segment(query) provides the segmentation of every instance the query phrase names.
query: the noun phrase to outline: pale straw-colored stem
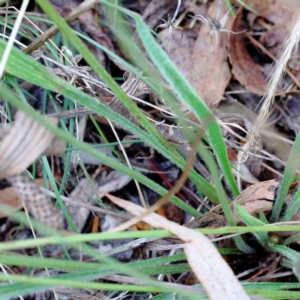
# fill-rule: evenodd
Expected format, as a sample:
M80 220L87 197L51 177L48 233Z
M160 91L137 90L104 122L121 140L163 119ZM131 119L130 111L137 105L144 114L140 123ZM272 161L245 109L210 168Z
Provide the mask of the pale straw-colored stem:
M260 131L262 130L266 123L274 100L275 94L277 93L278 87L282 81L283 75L285 74L285 70L290 59L292 57L293 49L297 48L298 44L300 40L300 10L297 14L296 19L292 27L291 33L283 45L282 50L279 52L278 57L273 70L270 77L270 80L265 93L262 100L262 106L259 114L252 131L245 144L239 159L241 163L246 161L248 157L248 153L254 146Z

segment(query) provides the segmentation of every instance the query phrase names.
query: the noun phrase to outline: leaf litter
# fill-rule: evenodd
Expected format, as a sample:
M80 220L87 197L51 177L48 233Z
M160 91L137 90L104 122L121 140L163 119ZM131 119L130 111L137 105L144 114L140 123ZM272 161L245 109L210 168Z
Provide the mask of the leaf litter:
M290 148L285 145L290 144L299 130L299 95L297 83L291 74L298 80L300 72L298 54L292 60L290 69L277 92L278 98L270 114L269 125L258 139L250 160L240 165L237 157L252 129L255 120L246 118L246 110L252 110L256 113L268 82L273 62L290 31L295 10L299 8L300 1L263 1L249 0L244 2L257 11L258 16L242 7L239 1L232 1L238 8L228 8L224 1L185 1L176 2L164 1L124 1L124 9L141 15L147 24L159 34L158 40L176 66L188 79L199 95L219 118L227 148L227 153L237 180L241 180L241 194L234 200L224 184L228 200L232 200L230 207L238 224L242 223L234 210L234 204L239 204L253 216L267 220L270 214L288 154L280 155L280 151L287 152ZM2 143L0 147L1 175L5 188L0 191L1 203L13 205L15 210L23 207L22 198L25 202L34 200L30 212L38 220L52 228L72 230L72 225L65 225L65 217L45 195L57 198L51 185L42 191L44 171L39 169L40 155L47 155L68 212L78 232L94 232L112 230L131 216L119 210L118 205L135 216L141 213L140 197L130 177L105 167L105 161L95 160L84 152L72 150L71 157L78 157L82 161L69 167L61 153L67 154L66 146L34 122L17 112L12 126L1 127ZM234 275L246 271L242 262L235 266L235 258L229 255L222 258L213 244L203 235L192 229L196 227L213 228L229 226L220 206L213 206L188 179L178 194L182 200L200 211L203 215L190 221L190 215L168 204L157 214L148 215L144 220L153 227L169 230L183 242L187 260L191 268L212 299L219 299L220 292L227 299L250 299ZM149 118L153 120L164 136L180 149L181 154L189 156L190 140L183 135L167 105L144 83L117 59L86 42L95 56L119 82L125 92L134 99ZM22 82L27 93L37 95L37 103L30 104L42 113L42 107L49 107L52 100L57 106L54 123L64 120L66 126L74 127L78 137L91 145L115 143L115 138L105 119L94 114L94 118L85 116L93 113L80 106L64 105L66 98L38 91L35 86ZM77 67L64 66L67 57L58 60L55 67L49 65L50 77L54 74L68 80L72 79L75 85L89 94L99 96L113 109L138 124L119 100L79 58ZM92 243L97 250L108 255L118 255L119 261L131 261L169 255L179 252L181 247L176 247L176 238L167 242L163 239L143 238L131 241ZM141 141L131 142L125 150L133 167L164 186L172 187L180 174L175 166ZM110 29L98 19L105 19L105 12L101 4L72 21L72 27L105 47L114 54L125 58ZM63 17L78 5L79 1L66 0L52 2ZM257 252L252 265L264 272L261 263L267 254L262 251L250 235L245 235ZM194 166L205 179L211 180L206 161L196 158ZM6 221L6 227L0 231L1 239L15 225L7 213L1 211L1 218ZM153 205L157 198L155 191L141 187L148 206ZM120 161L124 161L123 154L113 146L106 146L104 152ZM42 48L34 55L44 64L50 54ZM191 125L199 125L193 112L182 109ZM128 133L115 123L115 129L125 144ZM228 237L225 241L218 241L218 247L236 247ZM33 171L32 165L36 160L38 179L33 180L27 173ZM223 105L239 107L236 113L228 113ZM141 223L131 230L146 230L151 228ZM101 193L115 193L108 197L116 206L101 197ZM277 150L273 139L281 140L282 150ZM101 219L91 231L92 219ZM82 258L78 252L70 252L75 259ZM152 252L142 253L148 244ZM254 280L260 275L252 274L249 280ZM171 279L182 283L179 275ZM43 21L36 21L39 27L44 27ZM162 25L161 19L173 21ZM289 198L293 198L294 191L290 190ZM132 26L132 20L129 16L126 20ZM299 220L298 211L293 219ZM289 280L294 281L296 277L290 276ZM279 255L273 259L280 262ZM230 16L230 12L235 12L235 17ZM266 271L267 278L272 272ZM59 296L64 291L57 290Z

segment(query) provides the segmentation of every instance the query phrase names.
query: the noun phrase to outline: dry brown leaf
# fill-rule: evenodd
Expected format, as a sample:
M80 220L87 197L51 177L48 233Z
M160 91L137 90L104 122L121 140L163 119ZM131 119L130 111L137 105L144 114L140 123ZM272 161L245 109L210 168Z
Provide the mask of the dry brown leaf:
M188 78L190 82L199 95L206 103L211 108L215 108L221 99L225 89L229 82L231 75L227 60L227 46L229 37L229 33L221 32L218 33L218 45L215 45L215 38L211 42L210 32L210 28L204 25L202 25L193 49L192 56L192 67ZM218 0L215 0L211 5L207 13L208 16L215 17L218 3ZM227 6L223 4L220 15L222 18L226 12ZM210 52L211 46L213 42L214 50ZM227 22L227 27L230 22L230 17Z
M53 134L45 128L22 112L18 111L16 115L16 120L13 125L7 136L5 136L0 147L0 177L1 179L21 173L31 164L46 150L53 140ZM53 123L57 124L58 119L49 118L48 120Z
M148 1L148 4L145 9L143 13L143 19L147 24L149 27L154 28L158 21L162 18L174 8L175 10L176 5L175 1L163 0L151 0L153 1Z
M235 77L248 91L261 95L263 95L267 85L267 81L260 68L258 64L255 63L247 51L245 43L245 36L241 34L237 35L230 35L229 50L228 48L230 62L232 66L232 72ZM245 29L241 27L241 22L242 14L243 10L241 6L237 13L237 14L232 26L232 31L240 31Z
M268 8L262 12L263 17L265 17L271 25L268 28L265 34L261 36L260 41L273 55L277 56L278 52L281 48L283 43L287 38L290 32L295 14L299 10L300 4L300 0L292 0L288 1L284 0L276 0L273 4L268 6Z
M184 248L189 264L196 275L203 285L211 300L212 299L220 299L220 295L222 295L222 299L239 300L250 299L235 276L233 272L207 237L200 233L191 229L181 226L162 217L154 213L152 213L144 218L144 221L156 228L162 228L171 232L185 242ZM110 195L106 195L112 202L135 215L136 216L146 211L145 209L132 203Z
M255 184L246 189L230 204L230 208L234 215L235 220L238 224L241 221L239 217L235 214L234 209L234 205L237 204L244 208L252 215L258 214L259 212L263 212L272 210L276 190L280 182L276 180L270 180ZM213 227L217 227L226 226L227 222L225 217L223 213L221 205L218 205L211 210L200 217L195 219L186 225L186 226L190 228Z
M140 222L134 225L135 228L136 226L136 230L150 230L152 229L151 226L150 226L147 224L143 222Z
M187 78L188 78L190 71L192 67L192 50L195 41L193 39L189 38L187 34L183 31L179 29L173 29L171 36L170 53L168 53L168 47L170 37L168 27L159 33L159 36L163 39L164 43L162 46L165 51L181 73Z

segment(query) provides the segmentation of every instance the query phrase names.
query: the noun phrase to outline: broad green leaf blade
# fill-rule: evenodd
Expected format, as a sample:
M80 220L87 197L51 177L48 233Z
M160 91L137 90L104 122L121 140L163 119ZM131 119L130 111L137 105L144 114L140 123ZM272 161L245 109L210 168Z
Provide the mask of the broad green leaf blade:
M182 101L185 104L191 109L201 122L205 124L207 120L214 120L204 129L206 129L210 144L214 151L226 179L234 195L238 196L239 192L233 176L227 154L224 140L219 126L212 113L207 106L197 94L185 77L178 70L166 54L156 42L147 26L140 18L136 17L137 30L147 52L156 66L171 86Z

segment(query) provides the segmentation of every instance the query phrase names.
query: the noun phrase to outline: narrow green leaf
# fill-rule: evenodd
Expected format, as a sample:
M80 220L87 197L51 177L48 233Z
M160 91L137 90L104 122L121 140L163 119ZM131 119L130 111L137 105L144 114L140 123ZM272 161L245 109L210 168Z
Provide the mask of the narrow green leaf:
M288 245L292 243L295 243L300 241L300 235L295 235L297 234L290 236L289 238L285 239L283 243L284 245Z
M126 94L105 69L101 65L97 59L73 31L60 15L57 13L48 0L37 0L37 2L45 12L55 23L61 32L67 37L69 41L74 47L83 57L86 61L95 71L98 75L107 85L127 108L132 114L148 132L151 137L156 140L156 143L165 148L164 155L169 152L168 157L173 157L176 161L180 163L182 169L184 168L185 162L175 149L167 141L152 123L148 120L146 116ZM199 183L203 192L211 199L216 200L214 192L211 186L193 170L191 178L197 187ZM158 145L148 144L157 149ZM119 121L116 123L122 125ZM124 127L129 130L125 125ZM197 178L199 182L195 179Z
M253 13L257 15L259 15L257 11L253 9L253 8L243 1L241 0L237 0L237 2L241 4L243 6L248 10ZM230 0L225 0L228 1Z
M34 284L36 288L35 292L43 289L57 286L72 287L77 288L98 290L115 291L121 291L144 292L152 292L152 293L165 291L174 292L187 295L192 298L197 297L197 293L192 291L190 292L187 291L174 286L171 287L162 283L158 284L160 286L146 285L139 285L117 284L104 283L90 282L85 282L80 278L80 274L74 275L76 274L68 274L68 276L45 277L46 278L38 277L33 277L17 275L10 275L0 274L0 280L5 281L22 282L30 285ZM0 299L8 299L7 296L17 296L24 291L19 291L14 288L13 290L9 285L5 286L6 290L11 289L9 294L0 288ZM64 279L67 277L78 277L75 279ZM27 290L25 294L28 294Z
M138 127L122 116L111 110L102 103L97 101L69 84L58 77L54 76L48 72L46 68L21 52L13 48L5 69L9 73L17 77L33 83L46 89L60 93L91 109L97 113L106 117L117 124L126 129L143 140L177 165L182 169L184 169L186 164L185 160L179 155L174 155L161 143L157 139ZM200 187L204 194L210 199L216 200L216 195L212 186L208 183L194 170L192 170L190 177L195 184ZM2 55L6 45L4 41L0 40L0 56Z
M295 264L299 257L299 253L292 249L282 245L274 245L270 246L270 248L273 252L277 252L289 259Z
M299 209L300 205L300 188L299 188L296 193L294 197L293 198L292 202L290 204L287 208L285 212L284 216L281 221L283 222L287 222L291 220L294 215L296 214Z
M206 129L210 144L214 151L226 179L234 195L238 196L239 192L233 176L228 158L224 141L220 128L212 113L207 106L197 94L185 77L181 74L166 54L156 42L151 33L148 27L139 17L135 17L138 34L142 41L147 52L156 66L183 102L185 104L191 109L201 122L204 123L208 120L214 120L204 129Z
M97 272L96 276L100 277L105 276L116 273L116 269L106 264L92 263L87 263L75 261L69 261L62 259L57 259L34 257L26 256L22 255L8 254L0 254L0 259L1 263L9 265L30 267L37 268L46 268L59 270L64 271L93 271ZM171 274L172 272L176 272L176 269L168 268L161 268L167 263L174 262L181 259L185 259L185 256L182 252L182 254L166 257L159 258L149 259L145 261L139 261L127 264L127 266L141 271L145 274L150 275L160 274L163 272L166 274ZM182 268L187 268L188 264L174 264L173 267L179 266Z
M70 216L68 211L63 202L61 198L61 196L56 185L56 183L53 175L51 171L50 166L46 157L44 156L43 155L42 160L43 166L45 169L52 187L55 193L57 201L66 219L66 220L74 232L78 233L78 232L75 225L74 224L72 219Z
M285 198L288 193L290 186L295 179L296 171L299 165L300 161L300 133L298 133L291 150L284 173L284 175L276 197L273 211L270 220L272 222L276 222L278 219L282 209L285 199Z
M225 216L227 221L231 226L235 226L236 224L234 217L229 206L229 204L222 183L219 179L220 178L218 170L215 162L211 156L212 155L209 155L208 151L203 145L199 145L201 146L198 146L198 151L199 155L203 158L207 165L210 172L212 178L215 183L217 194ZM242 236L235 236L234 240L239 250L249 253L253 250L245 243L241 237Z
M248 226L254 226L265 225L263 222L249 214L247 210L244 208L236 204L234 205L236 214L241 218L242 222L246 224ZM269 248L268 235L267 233L261 232L260 233L256 232L252 232L252 233L256 238L261 245L266 249L268 249Z
M269 243L267 233L260 232L260 233L256 232L252 232L252 233L257 239L262 246L269 251L276 252L277 252L284 256L288 258L293 262L295 263L299 257L299 253L285 246L280 245L276 245ZM266 225L256 218L252 216L242 207L238 205L235 205L235 210L237 214L246 225L251 226L264 225Z
M107 156L103 153L78 140L69 134L60 129L49 122L43 116L36 112L30 107L20 102L9 90L2 86L0 88L0 95L5 98L17 108L23 111L38 122L45 127L55 135L81 150L85 151L86 153L90 154L112 168L133 178L153 190L162 195L163 195L168 191L145 176L131 169L112 158ZM197 217L200 213L177 197L173 196L171 199L172 202L185 211ZM142 134L144 137L146 136Z

